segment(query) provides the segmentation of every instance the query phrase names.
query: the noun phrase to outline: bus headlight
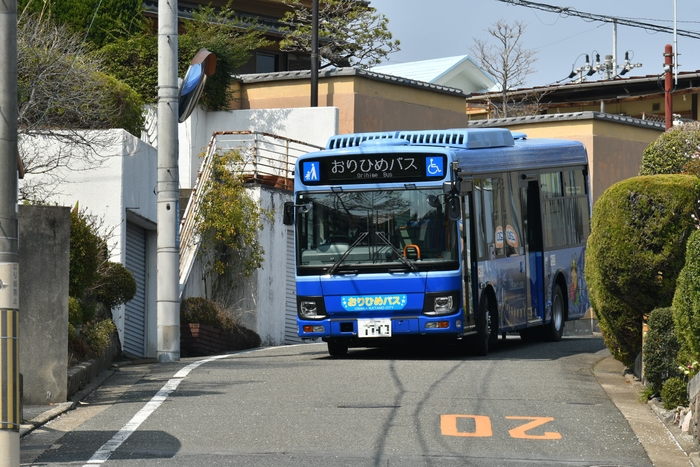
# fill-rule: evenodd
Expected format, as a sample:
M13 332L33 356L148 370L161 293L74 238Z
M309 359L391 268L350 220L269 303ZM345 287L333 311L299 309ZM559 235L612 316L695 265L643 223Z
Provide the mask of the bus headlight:
M451 314L457 312L459 305L459 296L458 292L445 292L441 293L429 293L425 295L424 309L423 312L425 315L436 316Z
M440 297L436 297L434 301L434 308L436 313L441 314L449 312L453 309L453 300L451 296L444 296Z
M298 313L300 318L305 319L322 319L327 317L325 310L323 299L322 297L298 297L297 301L298 305Z

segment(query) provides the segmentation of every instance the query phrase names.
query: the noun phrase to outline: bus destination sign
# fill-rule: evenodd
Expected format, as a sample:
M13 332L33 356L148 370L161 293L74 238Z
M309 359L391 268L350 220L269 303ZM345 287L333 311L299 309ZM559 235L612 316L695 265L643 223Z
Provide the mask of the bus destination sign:
M445 156L437 154L379 154L371 155L362 154L349 156L334 156L307 160L302 163L302 179L305 184L358 183L387 182L399 182L420 181L441 179L445 177Z

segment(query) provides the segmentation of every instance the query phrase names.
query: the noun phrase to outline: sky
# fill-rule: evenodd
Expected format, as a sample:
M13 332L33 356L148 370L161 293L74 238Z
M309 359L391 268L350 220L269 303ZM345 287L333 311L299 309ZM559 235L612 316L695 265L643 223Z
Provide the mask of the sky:
M491 41L487 28L500 20L510 23L520 19L526 26L523 41L523 48L537 51L534 72L527 77L524 86L528 87L548 85L560 81L565 84L571 71L585 64L585 53L593 60L597 52L603 62L605 55L613 55L613 24L571 16L565 17L558 14L493 0L371 0L371 5L390 20L388 26L395 39L401 40L400 51L390 55L383 65L470 54L475 38ZM673 28L674 0L530 0L535 3L561 7L569 7L584 13L616 17ZM663 74L664 48L666 44L674 44L673 33L655 32L629 26L617 25L617 63L622 64L627 50L632 63L642 63L641 67L629 71L625 77ZM678 71L700 71L700 39L677 35ZM700 33L700 7L697 0L676 0L677 29ZM595 74L586 80L604 79L601 75Z

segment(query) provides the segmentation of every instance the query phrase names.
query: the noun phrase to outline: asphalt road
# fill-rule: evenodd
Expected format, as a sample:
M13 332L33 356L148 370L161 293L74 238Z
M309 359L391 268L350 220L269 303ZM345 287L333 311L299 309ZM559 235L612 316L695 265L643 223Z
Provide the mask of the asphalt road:
M623 466L648 467L653 466L629 424L603 390L590 369L607 354L601 338L568 338L558 343L525 343L514 337L504 341L486 357L461 357L446 349L434 350L416 347L393 349L351 349L346 359L329 358L324 344L287 346L217 357L211 360L189 359L177 363L128 368L115 374L80 407L22 439L22 465L51 466L95 465L118 466L316 466L403 467L426 466Z

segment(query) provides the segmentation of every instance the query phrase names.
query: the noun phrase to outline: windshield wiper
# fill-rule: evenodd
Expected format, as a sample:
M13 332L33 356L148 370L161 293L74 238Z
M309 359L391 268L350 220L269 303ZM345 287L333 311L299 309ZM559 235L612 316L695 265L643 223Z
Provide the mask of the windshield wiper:
M328 272L329 275L333 274L334 272L346 258L353 249L362 242L363 239L367 237L368 232L361 232L356 239L343 254L329 269Z
M384 232L376 232L376 235L380 240L391 248L397 256L398 260L403 263L407 266L413 271L418 271L418 267L402 254L404 253L401 251L389 241Z

